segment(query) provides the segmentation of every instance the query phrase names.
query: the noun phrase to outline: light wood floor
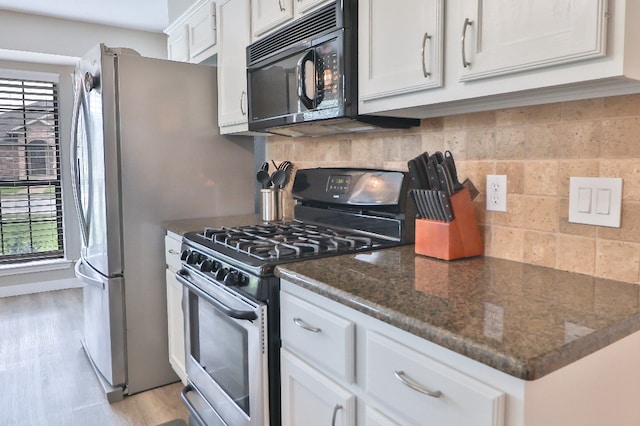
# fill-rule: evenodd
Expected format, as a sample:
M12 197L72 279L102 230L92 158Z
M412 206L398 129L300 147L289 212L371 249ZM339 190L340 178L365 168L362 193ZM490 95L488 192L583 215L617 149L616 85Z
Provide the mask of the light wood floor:
M0 298L0 425L47 425L155 425L178 418L188 420L188 414L179 396L182 384L177 383L127 397L123 401L109 404L82 348L80 342L82 331L82 289L70 289L23 296Z

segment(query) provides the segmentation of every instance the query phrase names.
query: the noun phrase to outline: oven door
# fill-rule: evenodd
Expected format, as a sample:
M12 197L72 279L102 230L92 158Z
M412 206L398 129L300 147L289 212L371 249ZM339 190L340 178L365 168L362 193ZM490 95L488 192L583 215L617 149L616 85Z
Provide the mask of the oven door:
M268 417L268 378L265 330L267 326L266 305L254 302L230 290L222 284L207 278L196 272L183 268L176 274L177 278L183 285L183 304L185 323L186 374L195 389L203 397L225 423L231 425L263 425Z

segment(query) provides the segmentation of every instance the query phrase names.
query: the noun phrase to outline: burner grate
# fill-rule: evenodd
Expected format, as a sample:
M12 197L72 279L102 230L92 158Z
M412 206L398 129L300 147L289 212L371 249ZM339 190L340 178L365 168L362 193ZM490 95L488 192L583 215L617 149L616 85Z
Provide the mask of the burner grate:
M240 253L243 253L261 260L284 259L318 256L327 253L336 253L362 249L372 248L377 244L374 239L346 231L342 231L315 225L300 223L279 223L277 224L261 224L237 227L205 228L199 235L210 241L215 245L222 245Z

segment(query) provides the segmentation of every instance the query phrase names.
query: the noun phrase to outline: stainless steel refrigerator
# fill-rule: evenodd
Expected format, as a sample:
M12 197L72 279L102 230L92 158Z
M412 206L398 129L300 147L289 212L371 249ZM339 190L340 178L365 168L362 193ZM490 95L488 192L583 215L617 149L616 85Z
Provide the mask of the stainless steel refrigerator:
M163 220L251 213L254 209L253 141L248 138L231 138L220 135L217 123L217 94L216 69L212 67L142 57L132 50L98 45L80 60L74 72L74 88L75 96L72 127L71 156L74 196L82 241L81 257L76 265L76 276L84 282L84 347L111 402L134 393L177 381L178 377L170 367L168 353Z

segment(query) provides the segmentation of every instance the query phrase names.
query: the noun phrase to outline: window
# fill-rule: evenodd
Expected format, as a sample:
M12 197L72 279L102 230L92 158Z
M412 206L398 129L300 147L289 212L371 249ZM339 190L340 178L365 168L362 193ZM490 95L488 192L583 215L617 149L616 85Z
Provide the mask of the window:
M62 221L62 206L60 168L60 151L58 117L57 83L9 79L0 79L0 264L5 263L57 258L64 257Z

